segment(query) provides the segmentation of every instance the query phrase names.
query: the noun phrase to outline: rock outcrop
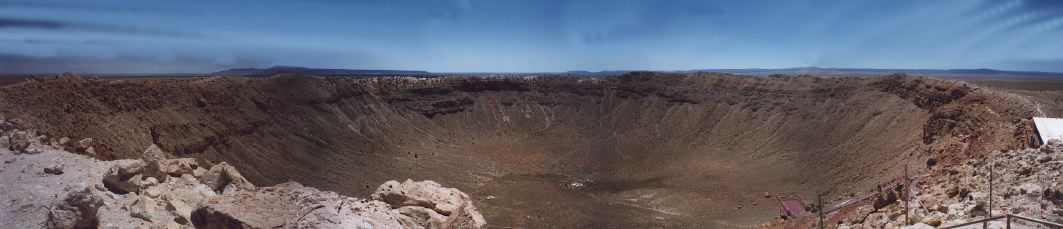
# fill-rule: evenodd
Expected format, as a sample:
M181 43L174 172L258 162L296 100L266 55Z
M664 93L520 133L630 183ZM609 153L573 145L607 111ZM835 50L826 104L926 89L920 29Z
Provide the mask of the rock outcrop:
M214 197L193 213L192 220L195 226L201 228L292 228L315 227L348 228L484 228L486 224L481 214L477 212L466 194L454 189L443 188L433 181L405 182L406 186L399 186L398 182L390 181L381 186L381 190L391 190L388 185L403 190L388 195L391 202L345 197L329 191L322 191L293 182L251 190L239 191L234 194ZM454 207L443 207L449 210L444 214L438 210L423 206L449 206L455 203ZM379 193L374 195L374 199L378 199ZM400 192L406 192L413 195L405 195Z
M201 208L193 212L192 219L195 226L201 228L302 228L309 227L342 228L409 228L415 225L403 225L403 221L398 219L401 215L391 211L390 207L381 202L362 200L341 196L333 192L321 191L294 182L290 182L271 187L266 187L211 199Z
M383 183L374 193L372 197L375 200L379 200L391 204L393 208L398 208L406 206L418 206L431 209L443 215L450 215L461 208L463 204L469 202L469 196L456 189L443 187L439 184L433 181L425 181L415 182L409 179L401 183L393 180Z
M255 188L255 186L242 176L236 168L224 162L222 162L212 167L201 175L201 181L214 191L224 191L230 186L235 190L246 190Z
M484 228L486 224L481 214L477 212L468 195L456 189L443 187L432 181L386 182L372 199L361 199L343 196L331 191L323 191L294 182L290 182L270 187L257 187L248 181L234 167L223 162L204 169L192 158L169 158L170 154L152 145L139 160L102 161L62 150L92 148L91 140L78 142L76 147L64 147L72 144L68 137L50 145L23 143L32 140L32 131L8 130L19 139L19 150L41 152L37 154L14 154L0 148L0 155L5 162L0 167L5 186L1 187L0 225L15 227L78 228L356 228ZM387 201L373 200L385 197Z
M903 199L881 197L870 202L867 208L876 210L857 213L857 220L843 221L838 228L929 228L959 224L984 218L991 213L994 217L1006 214L1014 214L1056 222L1063 222L1063 200L1056 195L1063 187L1059 179L1063 174L1063 162L1052 159L1063 155L1063 144L1054 141L1039 148L993 152L984 160L970 159L958 165L947 167L930 167L930 177L914 185L909 214L911 223L905 225ZM991 170L993 183L991 197L989 184ZM892 189L889 194L899 193Z
M446 218L442 224L442 228L482 228L486 226L486 222L481 214L475 209L469 196L459 190L452 188L446 188L435 182L429 180L416 182L409 179L401 183L393 180L385 182L373 193L372 199L385 202L393 208L398 209L401 214L418 220L419 225L429 228L442 218Z
M73 186L71 192L49 210L46 228L90 228L96 226L97 222L96 214L101 203L96 195L99 195L100 190L83 183Z

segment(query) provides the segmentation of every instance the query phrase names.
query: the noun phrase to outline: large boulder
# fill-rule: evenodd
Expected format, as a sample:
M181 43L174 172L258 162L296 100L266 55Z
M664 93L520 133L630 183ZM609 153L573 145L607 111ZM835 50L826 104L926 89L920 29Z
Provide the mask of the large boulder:
M224 190L227 186L232 185L237 190L249 190L256 187L239 173L236 168L224 162L222 162L212 167L200 176L200 181L216 192Z
M157 161L157 165L160 172L168 174L169 176L173 176L178 177L184 174L192 174L194 170L198 168L198 164L194 158L180 158L178 159L168 159Z
M97 220L96 215L101 203L94 192L99 192L94 187L83 184L74 186L74 191L69 193L59 202L54 205L49 211L46 223L46 228L92 228L96 226Z
M864 221L863 226L867 228L884 228L885 225L889 222L890 222L888 215L884 213L871 213Z
M0 149L10 149L11 144L9 136L3 135L5 136L0 136Z
M141 159L146 163L143 173L145 177L153 177L161 182L165 182L170 176L179 177L184 174L192 174L195 169L199 168L198 164L194 158L187 158L169 159L169 153L164 151L156 145L153 144L146 149L141 155ZM89 144L84 148L87 150L93 147Z
M75 151L79 152L83 152L87 149L95 146L95 141L91 138L84 138L84 139L77 141L75 147L74 146Z
M134 178L141 174L146 169L146 162L139 160L121 160L111 167L103 178L103 183L109 191L119 194L123 194L136 192L140 190L140 183Z
M443 228L450 229L486 228L486 221L483 217L475 208L472 203L467 201L449 216L447 218L443 225Z
M200 207L210 198L218 195L206 185L199 183L193 176L185 174L179 178L171 179L168 181L150 189L158 188L161 198L165 204L167 209L175 214L177 222L186 224L191 222L191 215L193 210Z
M173 214L161 208L156 200L152 198L135 194L130 194L122 196L115 200L105 203L98 211L97 216L99 223L98 228L190 228L186 225L181 225L175 222Z
M5 121L0 122L0 132L6 132L16 130L20 127L16 123L8 120L3 120Z
M151 162L164 160L169 158L169 154L164 151L156 145L153 144L143 151L140 158L146 162Z
M31 140L30 136L27 132L23 131L16 131L11 135L9 139L9 143L11 150L20 153L25 153L27 149L31 144Z
M162 170L162 162L168 159L168 153L165 152L155 144L151 144L141 155L141 159L146 163L146 166L143 173L145 177L153 177L161 181L165 181L169 176L169 174Z
M49 174L55 175L59 175L63 174L63 164L59 162L53 162L53 163L46 165L43 171L44 173Z
M413 222L427 229L438 229L443 228L444 223L447 222L447 217L440 214L431 209L426 208L418 206L405 206L394 210L401 214L410 218L414 221Z
M407 217L392 211L386 203L362 200L341 196L333 192L323 191L303 186L297 183L291 182L271 187L258 188L251 191L241 191L230 196L214 196L192 214L192 222L198 228L369 228L421 228L417 225L403 222L410 222Z
M1018 187L1021 192L1021 193L1033 196L1038 196L1042 194L1043 190L1043 189L1040 185L1033 183L1023 183Z
M419 206L431 209L443 215L450 215L460 209L466 202L470 202L470 197L466 194L457 189L451 188L445 188L433 181L428 180L416 182L409 179L401 183L393 180L385 182L372 194L372 199L383 201L392 205L393 209L405 206Z

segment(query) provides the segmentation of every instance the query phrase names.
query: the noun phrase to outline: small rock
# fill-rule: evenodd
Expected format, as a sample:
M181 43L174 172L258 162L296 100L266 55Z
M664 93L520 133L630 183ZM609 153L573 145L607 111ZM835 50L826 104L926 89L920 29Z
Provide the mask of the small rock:
M145 196L132 196L134 202L127 208L130 210L131 214L135 214L148 212L155 211L158 207L156 202L152 198ZM144 219L147 220L149 219Z
M922 223L935 227L940 226L942 223L947 217L948 216L944 214L939 212L931 215L927 217L923 218Z
M852 220L854 224L855 223L862 223L865 217L866 217L875 211L874 207L870 205L864 205L859 207L858 206L857 211L856 218Z
M570 182L572 183L568 183L566 186L571 189L580 189L586 186L584 183L580 182Z
M95 143L93 139L91 138L87 138L77 141L77 146L75 149L78 151L83 151L91 147L95 146Z
M175 219L177 223L184 224L191 224L191 214L194 209L190 205L179 200L167 200L167 210L175 213Z
M4 132L17 129L17 128L16 124L9 121L2 121L4 122L0 123L0 130L2 130Z
M10 137L6 136L0 136L0 149L10 149L11 144L10 141Z
M900 227L903 229L934 229L935 227L936 226L931 226L927 224L921 223L917 223L917 224Z
M156 198L160 196L161 194L161 190L155 186L153 186L145 189L140 193L151 198Z
M156 145L152 143L141 155L141 159L148 163L168 159L168 154Z
M199 168L197 163L194 158L182 158L178 159L169 159L158 161L158 167L161 172L165 173L171 176L180 176L184 174L192 174L195 169Z
M1041 186L1033 183L1025 183L1019 186L1019 188L1023 194L1027 194L1033 196L1038 196L1042 194L1043 190Z
M1052 157L1047 155L1042 155L1037 158L1037 162L1044 163L1048 162L1052 160Z
M150 222L154 224L163 224L174 223L175 219L172 215L164 211L149 211L145 212L137 212L130 214L135 218L141 219Z
M44 168L44 173L48 174L57 175L63 174L63 164L59 163L53 163L53 164Z
M57 142L58 145L63 146L67 145L71 143L71 139L68 137L61 137Z
M223 189L221 193L224 195L230 196L239 190L238 189L234 184L227 184Z
M951 215L965 215L966 213L964 210L966 205L958 203L954 203L956 204L952 204L948 205L948 214Z
M884 227L889 221L889 219L887 215L883 213L871 213L865 220L863 226L869 228L884 228Z
M198 167L193 170L192 174L195 178L200 179L209 171L201 167Z
M1048 145L1059 146L1063 145L1063 140L1057 139L1051 139L1047 141L1047 143Z
M98 155L95 149L95 147L90 147L84 150L85 155L86 155L93 158L98 158Z

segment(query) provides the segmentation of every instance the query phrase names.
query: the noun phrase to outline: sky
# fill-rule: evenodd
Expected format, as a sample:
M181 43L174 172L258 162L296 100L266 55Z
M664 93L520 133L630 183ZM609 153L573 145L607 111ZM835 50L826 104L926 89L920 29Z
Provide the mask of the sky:
M741 68L839 67L846 68L921 68L944 69L969 68L1063 72L1063 1L1051 0L798 0L776 1L754 0L385 0L230 1L226 0L140 1L96 0L92 1L0 0L0 74L73 72L92 73L201 73L233 68L292 66L324 68L419 70L438 72L552 72L574 70L675 70Z

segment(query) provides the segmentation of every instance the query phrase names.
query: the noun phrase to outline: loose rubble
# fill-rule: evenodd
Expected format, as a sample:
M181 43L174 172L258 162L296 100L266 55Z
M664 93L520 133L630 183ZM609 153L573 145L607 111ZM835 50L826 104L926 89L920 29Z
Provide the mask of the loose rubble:
M909 213L910 223L904 225L904 205L903 199L884 200L886 195L901 195L903 188L899 186L876 199L872 204L860 207L855 216L840 221L837 228L930 228L953 225L984 219L991 210L993 216L1013 214L1055 222L1063 222L1063 161L1054 160L1063 156L1063 144L1053 142L1040 148L1008 151L991 153L985 160L969 160L960 165L940 168L932 167L930 177L915 185L914 193L911 200ZM992 169L993 173L992 207L989 203L989 173ZM1013 221L1014 226L1032 226ZM991 226L1004 223L992 221Z
M456 189L443 187L434 181L388 181L369 199L352 198L291 182L269 187L257 187L246 179L232 166L224 162L204 168L192 158L170 158L168 154L152 144L139 160L99 161L81 153L95 146L89 138L74 142L67 137L52 141L31 131L18 130L14 122L0 122L8 148L0 148L0 157L5 163L0 165L0 202L0 224L14 228L269 228L485 228L486 223L468 195Z

